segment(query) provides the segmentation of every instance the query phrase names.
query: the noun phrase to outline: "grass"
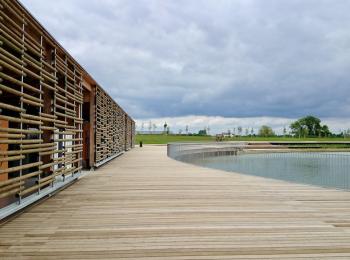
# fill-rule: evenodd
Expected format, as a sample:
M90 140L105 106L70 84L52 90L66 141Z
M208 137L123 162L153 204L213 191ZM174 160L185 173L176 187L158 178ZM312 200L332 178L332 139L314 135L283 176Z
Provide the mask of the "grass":
M166 144L172 142L206 142L215 141L215 137L207 136L189 136L169 135L136 135L136 144L137 144L141 141L145 144Z
M145 144L166 144L172 142L208 142L215 141L215 137L209 136L196 136L174 135L136 135L136 145L141 141ZM282 141L350 141L350 138L305 138L280 137L237 137L233 138L226 138L225 141Z

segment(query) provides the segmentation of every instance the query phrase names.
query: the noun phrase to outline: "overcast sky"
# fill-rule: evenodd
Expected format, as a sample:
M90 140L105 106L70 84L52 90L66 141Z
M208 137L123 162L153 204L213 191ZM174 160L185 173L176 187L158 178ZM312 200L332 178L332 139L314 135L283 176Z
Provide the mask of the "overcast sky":
M350 107L349 85L350 81L350 0L342 0L172 0L62 0L58 1L38 0L22 0L22 2L47 29L124 108L135 118L146 122L173 118L188 119L190 124L195 118L204 120L203 125L220 119L223 124L230 118L248 118L248 125L256 124L258 117L262 120L288 120L311 114L335 122L332 129L348 126Z

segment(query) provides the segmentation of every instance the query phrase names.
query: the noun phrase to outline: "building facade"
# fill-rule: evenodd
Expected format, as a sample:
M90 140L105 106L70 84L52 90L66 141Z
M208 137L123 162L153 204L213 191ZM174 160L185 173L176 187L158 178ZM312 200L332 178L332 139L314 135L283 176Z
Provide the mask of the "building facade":
M97 167L133 147L135 131L135 122L59 44L35 19L17 0L0 0L0 7L0 192L0 219L75 180L83 168Z

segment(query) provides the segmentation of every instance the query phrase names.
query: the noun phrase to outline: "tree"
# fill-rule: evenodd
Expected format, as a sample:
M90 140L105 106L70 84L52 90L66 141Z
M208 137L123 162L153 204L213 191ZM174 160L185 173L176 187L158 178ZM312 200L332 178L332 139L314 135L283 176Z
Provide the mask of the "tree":
M189 131L189 126L187 124L185 128L186 135L188 135Z
M309 137L309 129L307 127L303 127L301 130L301 134L305 139L308 135Z
M242 128L240 125L237 129L239 137L240 135L241 137L242 132Z
M350 129L346 129L348 130L344 130L343 134L344 138L348 138L350 135Z
M346 133L347 137L349 137L350 135L350 129L348 129Z
M301 118L290 125L292 132L295 136L302 137L312 136L313 137L323 137L327 136L331 134L327 125L321 125L321 121L319 118L312 116L308 116Z
M275 134L271 127L267 126L268 125L263 125L259 130L259 136L266 137L276 136L275 135Z
M198 135L203 136L207 135L207 130L205 129L201 130L199 130Z
M322 127L321 126L321 120L315 117L311 116L307 116L301 119L300 118L302 125L304 125L307 129L308 135L313 136L319 136L319 132L320 132Z
M327 125L323 125L321 128L320 135L322 137L329 137L327 136L331 135L331 133Z
M248 136L249 134L249 129L247 127L245 130L245 136Z
M164 126L164 133L167 133L167 128L168 126L166 122L165 121L163 128Z
M287 133L287 130L285 126L283 129L283 136L285 137Z
M303 126L302 126L300 121L299 120L292 123L291 123L290 127L293 135L294 134L296 137L297 135L300 139L302 132Z

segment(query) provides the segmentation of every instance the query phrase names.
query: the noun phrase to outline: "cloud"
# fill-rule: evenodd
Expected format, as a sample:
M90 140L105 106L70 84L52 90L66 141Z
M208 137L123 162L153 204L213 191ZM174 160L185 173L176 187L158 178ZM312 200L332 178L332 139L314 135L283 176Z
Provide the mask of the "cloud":
M347 118L350 112L349 84L350 80L350 17L348 13L350 0L291 0L287 1L273 0L202 0L194 1L177 0L103 0L64 0L58 1L36 0L21 0L24 4L53 35L134 118L183 117L187 115L200 115L228 117L295 118L309 114L325 118Z

